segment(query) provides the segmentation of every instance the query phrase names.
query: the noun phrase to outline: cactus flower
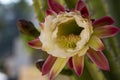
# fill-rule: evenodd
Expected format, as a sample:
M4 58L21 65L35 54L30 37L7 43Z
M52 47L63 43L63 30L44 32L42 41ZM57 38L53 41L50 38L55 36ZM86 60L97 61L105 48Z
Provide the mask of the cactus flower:
M34 40L30 41L29 44L32 47L37 49L41 49L45 51L49 54L48 58L47 58L42 67L42 75L49 74L49 79L52 80L58 75L67 63L75 72L79 77L82 74L84 66L84 57L87 56L101 69L104 70L109 70L109 64L107 60L102 51L104 49L104 45L101 39L109 37L111 37L117 34L119 30L118 28L112 25L114 22L114 21L111 17L107 16L97 20L94 20L90 18L89 13L85 4L82 0L79 0L74 9L72 10L67 10L55 0L47 0L48 2L49 10L46 10L46 16L45 21L44 23L40 23L41 33L39 37Z

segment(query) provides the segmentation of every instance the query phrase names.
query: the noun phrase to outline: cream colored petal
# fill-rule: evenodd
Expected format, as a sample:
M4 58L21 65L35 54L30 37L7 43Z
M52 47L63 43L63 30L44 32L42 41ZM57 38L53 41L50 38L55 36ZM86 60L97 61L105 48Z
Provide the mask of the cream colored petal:
M37 49L41 49L42 44L40 40L38 39L40 38L37 38L33 40L28 42L29 46L31 46L33 48Z
M90 27L89 19L88 21L84 21L87 19L85 19L79 14L75 12L69 12L71 13L64 12L66 13L62 13L58 15L51 16L47 16L46 20L45 18L44 28L41 32L41 34L40 39L43 45L42 44L42 49L46 51L47 51L47 53L56 57L67 58L71 57L79 53L77 53L77 52L82 49L89 40L90 38L92 29ZM84 28L84 31L83 29L80 35L81 40L79 40L76 44L77 47L75 49L67 48L69 49L64 49L60 47L56 41L57 35L57 25L63 22L65 22L70 19L72 18L72 19L74 18L76 22L79 26Z
M62 70L66 64L68 62L69 58L57 58L57 59L54 64L50 72L50 80L54 80L52 79L55 78Z
M75 72L78 76L82 76L81 75L83 71L84 65L84 56L80 56L80 57L77 55L75 55L72 59L73 65L73 69L74 67Z
M79 26L84 28L84 31L83 29L80 35L81 40L79 42L78 40L77 47L78 49L82 49L85 44L89 41L91 34L91 26L89 20L85 19L78 15L75 15L74 17L76 21Z
M87 45L85 46L79 51L78 56L82 56L86 54L86 53L89 48L89 46Z
M90 40L88 44L89 44L90 47L97 51L100 51L104 49L104 45L102 41L100 40L101 39L93 35Z

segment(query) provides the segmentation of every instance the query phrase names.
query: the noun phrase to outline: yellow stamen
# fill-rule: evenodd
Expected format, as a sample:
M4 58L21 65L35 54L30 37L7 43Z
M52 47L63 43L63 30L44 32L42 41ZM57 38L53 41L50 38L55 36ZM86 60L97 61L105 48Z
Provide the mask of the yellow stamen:
M57 43L63 48L75 48L76 46L77 41L81 40L80 39L80 36L78 35L71 34L67 36L61 36L57 38Z

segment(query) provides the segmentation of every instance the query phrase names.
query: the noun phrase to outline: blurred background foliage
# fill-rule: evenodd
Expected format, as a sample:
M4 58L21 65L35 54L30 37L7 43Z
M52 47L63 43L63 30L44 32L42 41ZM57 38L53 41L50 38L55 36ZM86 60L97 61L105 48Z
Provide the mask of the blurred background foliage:
M12 72L7 72L10 70L6 70L10 67L7 68L6 64L10 57L15 55L16 54L14 50L15 42L18 37L22 38L24 45L29 52L28 52L30 55L29 57L31 61L30 60L30 64L33 64L33 61L39 58L45 58L43 59L47 58L44 56L47 56L42 54L46 52L43 52L39 50L27 49L27 41L32 39L26 36L20 35L18 30L17 27L17 21L20 19L25 19L33 22L37 29L39 30L39 28L38 24L39 22L43 22L45 17L45 10L48 9L47 2L47 0L33 0L33 3L32 0L10 0L10 3L6 4L1 0L0 1L0 71L5 73L7 74L9 79L7 80L21 80L17 78L19 77L19 74L11 78L12 77L8 74ZM76 80L120 80L120 41L119 43L120 37L120 32L118 35L112 38L106 39L104 41L106 49L105 48L104 52L109 62L110 66L110 71L107 71L109 72L99 70L86 56L85 68L82 76L80 77L78 77L72 73L71 75L75 77L75 79ZM120 27L120 0L84 0L88 7L92 18L97 19L107 15L111 16L115 21L115 25L119 27ZM72 9L74 8L76 3L79 0L56 0L58 1L68 9ZM27 58L22 56L26 56L22 50L21 49L21 53L24 54L19 58L21 59L20 62L24 62L24 58ZM64 72L65 70L67 71L69 69L66 69L61 73L65 75L69 74L68 73ZM35 54L30 54L31 53L37 53ZM42 52L41 53L41 54L38 53ZM74 80L74 79L72 79L70 80ZM18 43L17 41L16 44ZM14 72L14 67L13 70ZM18 56L20 56L19 54ZM20 63L19 65L21 65ZM38 23L37 21L38 20Z
M0 23L0 59L5 56L11 55L12 51L12 45L14 41L15 38L19 36L19 32L17 28L17 20L21 18L28 19L30 20L31 18L32 8L31 10L32 6L29 6L27 2L24 0L20 0L20 1L8 4L2 4L2 1L0 1L0 20L1 18ZM11 53L7 54L9 53L6 51L11 51Z
M18 75L16 73L16 68L15 70L13 66L15 66L18 61L14 58L13 60L13 57L17 57L14 55L16 55L15 47L16 41L15 43L16 39L20 36L17 26L17 23L18 19L24 18L23 19L31 20L34 13L33 14L33 9L31 4L29 0L29 3L28 0L0 0L0 72L4 72L4 73L8 74L8 80L17 80ZM0 80L4 80L1 78L1 74L0 76ZM21 53L23 52L22 50ZM11 67L12 65L12 69ZM22 60L21 61L22 63Z

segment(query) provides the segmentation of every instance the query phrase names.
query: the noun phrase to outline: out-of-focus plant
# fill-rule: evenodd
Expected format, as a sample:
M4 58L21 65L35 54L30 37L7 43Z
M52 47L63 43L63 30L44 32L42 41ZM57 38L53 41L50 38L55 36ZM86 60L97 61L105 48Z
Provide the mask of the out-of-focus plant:
M37 49L41 49L49 54L48 58L45 60L39 60L36 64L37 68L41 71L43 75L48 74L49 74L49 79L52 80L61 72L61 74L67 75L69 76L73 76L75 80L113 80L114 77L117 80L119 80L120 78L118 75L120 70L118 67L119 66L115 61L114 53L118 50L116 46L117 43L114 38L110 38L106 40L104 40L105 45L105 49L104 51L106 58L103 54L102 51L104 48L104 46L101 40L102 39L107 37L111 37L118 33L118 28L112 25L114 21L111 17L107 16L102 18L99 17L101 17L108 14L106 8L107 10L106 5L103 5L103 0L99 0L97 1L93 0L86 2L88 4L89 10L93 16L90 16L84 1L80 0L58 0L58 2L55 0L33 0L33 5L37 15L37 17L40 22L40 27L41 31L39 37L39 32L36 30L31 22L23 20L19 20L19 27L20 31L28 35L35 36L36 39L33 40L29 42L30 46ZM91 61L92 61L101 69L105 70L109 70L109 66L110 63L110 72L107 72L99 70L98 69ZM66 63L68 63L69 67L73 70L74 70L77 75L75 75L73 71L70 70L67 66L65 67ZM107 61L106 56L108 59L109 63L109 65ZM99 19L95 19L93 18L101 18ZM113 48L110 51L109 48ZM100 8L102 10L97 10ZM65 5L64 7L61 5ZM57 3L60 2L61 4ZM88 57L84 56L87 55ZM46 17L45 15L46 12ZM82 77L77 77L80 76Z
M120 65L118 64L119 62L119 58L120 60L119 55L120 55L119 52L120 54L119 45L118 38L119 40L119 35L105 40L104 41L106 48L104 51L106 56L108 59L110 66L111 69L110 72L103 72L104 74L107 78L107 80L112 80L114 79L119 80L120 78L119 73L120 75L120 68L119 70ZM118 8L115 9L116 6L117 8L120 3L118 0L117 1L111 0L100 0L96 1L94 0L90 0L92 1L88 1L89 6L90 6L93 8L89 10L92 10L94 14L93 16L95 17L97 16L98 18L102 16L109 15L113 14L112 15L113 18L114 16L115 21L115 25L116 23L118 27L120 26L118 25L119 23L118 19L119 17L116 18L115 16L120 16L118 15L119 11L117 10L116 9ZM96 8L95 6L97 6L97 10ZM103 5L100 5L101 4Z

